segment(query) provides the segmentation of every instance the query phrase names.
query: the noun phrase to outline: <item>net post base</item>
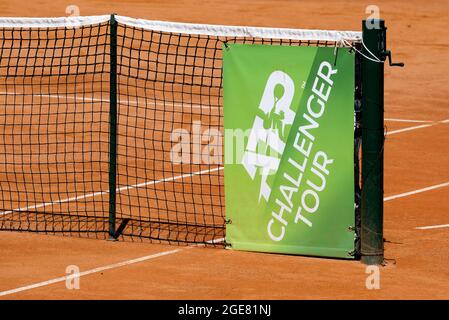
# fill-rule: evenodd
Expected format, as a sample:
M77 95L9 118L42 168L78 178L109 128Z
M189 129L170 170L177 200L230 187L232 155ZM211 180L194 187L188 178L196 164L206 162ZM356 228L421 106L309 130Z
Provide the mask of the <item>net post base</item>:
M362 263L366 265L382 265L384 262L384 256L382 255L364 256L362 254L361 261Z
M109 236L107 240L107 241L111 241L114 242L118 241L118 239L112 236Z

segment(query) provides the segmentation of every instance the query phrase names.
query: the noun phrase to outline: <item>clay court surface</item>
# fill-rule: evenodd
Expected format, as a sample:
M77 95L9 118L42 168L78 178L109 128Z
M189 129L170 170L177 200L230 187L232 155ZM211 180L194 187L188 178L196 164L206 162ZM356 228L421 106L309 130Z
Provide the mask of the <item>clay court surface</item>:
M449 21L445 15L449 8L448 1L376 1L388 28L388 46L392 51L394 60L406 62L404 69L386 67L385 92L385 115L387 132L385 148L385 254L387 265L381 268L381 289L368 291L365 286L365 266L359 262L283 255L252 253L194 246L175 246L128 241L110 242L102 240L11 232L0 232L0 293L14 290L0 299L417 299L449 299L449 163L449 92L447 88L449 65L449 38L441 32L449 29ZM66 5L73 4L79 5L81 15L117 14L148 19L211 24L263 26L314 29L360 30L367 3L346 1L78 1L22 1L20 5L13 1L1 0L0 16L64 16ZM76 265L86 274L81 277L79 290L66 290L64 277L67 265Z

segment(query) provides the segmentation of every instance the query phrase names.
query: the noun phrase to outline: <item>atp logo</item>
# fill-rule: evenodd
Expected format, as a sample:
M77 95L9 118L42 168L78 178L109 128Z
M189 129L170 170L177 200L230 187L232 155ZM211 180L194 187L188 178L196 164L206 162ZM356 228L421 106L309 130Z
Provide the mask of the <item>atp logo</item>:
M295 87L292 78L286 73L282 71L273 71L268 79L258 109L260 115L256 115L249 135L248 142L243 155L242 164L252 180L255 180L259 170L261 178L260 184L259 203L262 199L268 200L271 193L271 189L268 183L268 177L277 172L285 146L288 132L287 127L292 125L295 117L295 112L290 108L294 95Z

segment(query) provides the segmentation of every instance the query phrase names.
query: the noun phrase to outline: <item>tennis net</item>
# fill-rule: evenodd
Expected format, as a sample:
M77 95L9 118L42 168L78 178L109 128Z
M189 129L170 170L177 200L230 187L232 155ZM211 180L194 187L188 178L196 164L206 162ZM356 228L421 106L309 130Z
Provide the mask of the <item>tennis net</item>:
M0 230L7 230L55 233L104 238L108 236L161 242L221 244L225 230L222 138L223 134L222 49L228 43L263 44L297 46L324 46L357 45L361 33L330 31L236 27L151 21L120 16L94 16L86 17L39 19L29 18L0 18ZM189 151L181 161L173 160L173 150L177 147Z

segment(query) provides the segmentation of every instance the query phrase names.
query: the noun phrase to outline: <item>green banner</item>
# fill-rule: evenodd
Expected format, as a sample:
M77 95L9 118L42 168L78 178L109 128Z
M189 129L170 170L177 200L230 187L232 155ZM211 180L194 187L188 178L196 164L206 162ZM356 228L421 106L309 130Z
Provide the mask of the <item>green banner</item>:
M223 50L225 153L225 199L227 224L226 240L233 249L256 251L347 258L352 258L355 234L354 183L354 54L344 48L310 47L228 44Z

